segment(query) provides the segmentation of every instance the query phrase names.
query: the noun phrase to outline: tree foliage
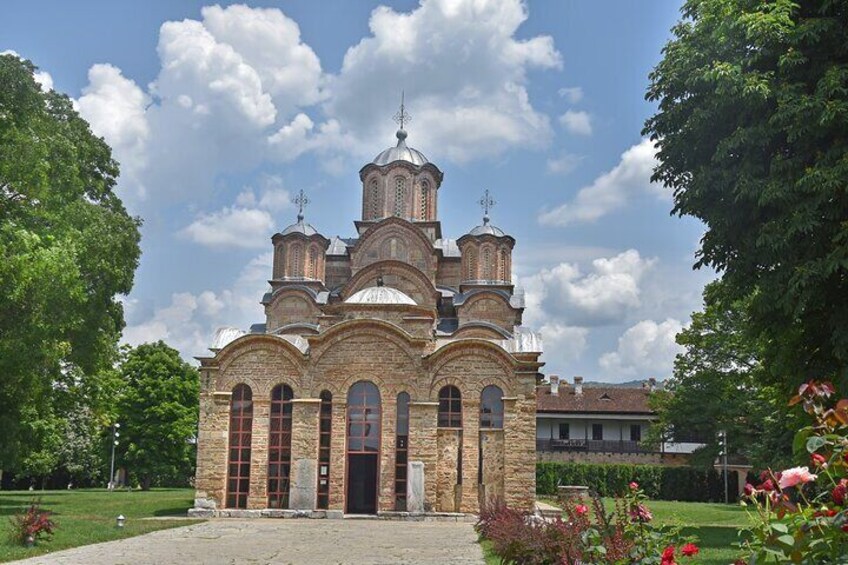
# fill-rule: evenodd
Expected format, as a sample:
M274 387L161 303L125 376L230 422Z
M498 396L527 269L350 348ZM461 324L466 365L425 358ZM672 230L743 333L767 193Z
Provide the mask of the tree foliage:
M762 361L765 348L762 339L752 334L749 328L749 308L751 299L738 300L728 295L724 283L714 282L706 287L704 293L704 311L693 313L691 324L677 336L677 341L685 350L676 357L673 377L666 381L664 388L651 396L652 407L658 412L659 422L652 429L653 441L668 430L694 436L690 440L706 443L705 447L694 454L692 464L710 467L720 452L716 436L719 430L727 430L729 453L746 455L757 468L782 465L791 457L792 417L778 386L768 384L767 370Z
M118 406L117 418L121 424L119 453L121 465L126 466L140 481L142 488L147 489L155 482L169 484L184 483L194 474L199 406L199 375L196 369L181 359L177 351L160 341L152 344L143 344L128 352L120 371L123 378L123 387Z
M848 3L831 0L688 0L683 9L684 19L673 28L674 38L664 47L663 58L652 74L647 99L660 103L657 113L646 122L645 133L657 142L659 163L653 178L674 190L675 214L696 216L706 224L696 266L709 265L721 272L729 290L739 299L751 297L752 327L764 335L763 352L771 374L783 381L785 394L810 376L845 374L848 363L848 110Z
M87 123L76 113L68 97L54 91L44 92L33 78L35 66L12 55L0 55L0 376L0 469L19 466L31 447L50 426L36 430L27 422L49 420L54 387L68 374L78 372L85 378L96 379L98 374L116 360L116 344L124 324L122 307L116 296L129 293L139 258L139 220L129 216L114 191L119 169L106 143L92 134Z

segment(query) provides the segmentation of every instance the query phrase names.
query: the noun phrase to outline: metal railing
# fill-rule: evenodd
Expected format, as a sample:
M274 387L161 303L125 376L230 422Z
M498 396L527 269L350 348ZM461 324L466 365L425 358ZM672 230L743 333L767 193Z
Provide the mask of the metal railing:
M656 450L641 442L626 440L597 440L575 439L536 439L536 447L537 451L572 451L595 452L630 453L654 453Z

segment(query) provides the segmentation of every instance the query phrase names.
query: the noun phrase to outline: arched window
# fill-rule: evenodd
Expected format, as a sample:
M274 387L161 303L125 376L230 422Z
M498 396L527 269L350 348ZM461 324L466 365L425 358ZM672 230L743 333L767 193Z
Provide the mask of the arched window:
M498 386L490 385L484 388L481 394L480 413L480 428L502 428L504 412L503 403L503 392Z
M244 384L239 384L233 389L230 404L229 442L226 504L226 508L246 508L250 482L250 468L253 412L252 393L250 387Z
M379 391L373 383L366 381L359 381L350 388L348 395L348 453L379 453L380 443L380 396Z
M439 393L438 427L462 428L462 414L461 397L460 392L456 386L449 385L442 388Z
M482 276L483 280L490 281L493 279L492 272L492 255L490 247L487 246L483 248L482 255Z
M476 250L472 248L467 250L465 281L472 281L477 279L477 269Z
M406 201L406 178L398 175L395 179L395 198L394 215L396 216L405 217Z
M370 185L371 215L371 219L379 219L381 215L380 196L379 185L377 179L373 179Z
M421 190L420 213L420 219L425 221L429 219L430 215L430 187L429 183L426 179L421 182Z
M397 397L396 449L395 470L395 506L397 511L406 511L407 493L407 473L408 451L409 417L409 403L410 399L409 394L405 392L400 392Z
M285 257L284 246L280 245L276 249L276 258L274 268L274 278L279 278L283 277L285 268Z
M270 429L268 441L269 450L268 461L268 508L288 509L289 504L291 456L292 416L292 408L293 390L287 385L277 385L272 390L270 412Z
M499 253L500 257L499 264L499 280L505 282L511 281L511 276L508 271L508 254L507 250L502 248Z
M311 279L318 279L318 249L314 245L309 248L308 266L307 277Z
M329 391L325 390L320 393L319 438L317 505L317 509L327 509L329 504L329 477L330 455L332 424L332 395Z
M299 243L295 243L290 247L288 275L291 277L303 277L303 267L302 258L303 254L302 245Z

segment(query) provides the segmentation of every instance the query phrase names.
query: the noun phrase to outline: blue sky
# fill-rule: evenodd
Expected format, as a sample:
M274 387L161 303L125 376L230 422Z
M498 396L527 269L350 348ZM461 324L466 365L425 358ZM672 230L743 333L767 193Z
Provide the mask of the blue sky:
M669 376L676 348L673 337L700 305L700 290L713 274L690 269L703 227L695 221L670 216L671 194L649 182L654 150L639 132L654 106L643 99L649 76L679 14L679 2L520 2L516 0L425 0L421 2L269 2L241 5L194 2L39 2L6 0L0 8L0 51L11 50L39 65L43 83L71 96L96 133L108 140L123 168L118 190L131 212L143 218L143 256L132 294L125 299L128 343L165 339L187 356L202 354L217 326L245 327L264 318L258 302L270 276L270 235L294 221L291 195L301 188L311 197L306 219L326 235L352 236L360 207L359 168L394 141L394 116L403 89L411 119L408 142L445 171L438 206L444 234L455 239L479 223L481 212L475 203L487 187L497 201L492 221L517 239L513 276L526 292L525 324L543 331L548 373L612 381Z

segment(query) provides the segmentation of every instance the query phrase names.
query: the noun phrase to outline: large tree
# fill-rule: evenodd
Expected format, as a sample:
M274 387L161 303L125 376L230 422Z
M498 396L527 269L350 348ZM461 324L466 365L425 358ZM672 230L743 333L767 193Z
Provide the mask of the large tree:
M121 425L119 450L121 466L127 466L145 491L154 483L185 483L194 473L196 453L196 442L199 411L199 375L196 369L182 360L178 352L160 341L152 344L143 344L128 352L120 370L123 380L123 388L118 405L117 417Z
M719 453L717 434L720 429L728 432L729 453L746 455L757 468L778 467L791 460L793 419L778 386L766 384L772 380L766 376L767 369L762 362L764 341L749 330L749 299L739 300L729 296L723 283L714 281L704 289L704 311L693 313L691 324L677 336L677 342L685 349L676 357L673 377L666 381L663 389L652 394L651 405L659 414L659 425L652 428L658 441L663 431L674 430L677 437L694 436L693 440L707 444L693 456L693 464L711 466Z
M26 421L49 420L54 388L71 374L93 379L116 360L116 344L124 325L122 306L117 297L129 293L139 258L139 220L129 216L114 190L119 169L105 141L93 135L87 123L77 113L68 97L54 91L44 92L34 78L35 66L12 55L0 55L0 431L0 469L15 468L26 458L29 447L40 440Z
M660 103L657 113L646 122L645 133L657 142L659 163L653 178L674 189L675 213L697 217L707 224L696 265L716 268L738 300L751 296L752 327L763 336L765 362L787 391L809 376L846 375L848 360L848 3L830 0L688 0L683 9L684 19L673 28L674 38L664 47L663 58L652 74L647 98Z

